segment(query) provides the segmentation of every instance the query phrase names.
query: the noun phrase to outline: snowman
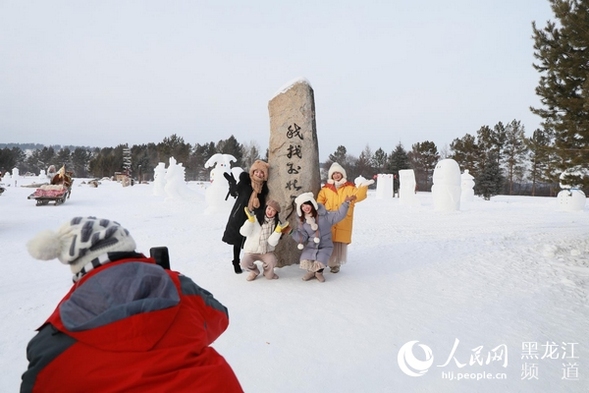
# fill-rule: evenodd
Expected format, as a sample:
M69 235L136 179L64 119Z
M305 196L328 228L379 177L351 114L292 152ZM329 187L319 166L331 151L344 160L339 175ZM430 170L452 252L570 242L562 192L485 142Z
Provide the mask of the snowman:
M233 201L227 201L227 199L229 188L228 183L224 176L225 173L232 174L237 179L239 179L239 174L244 171L240 167L231 168L231 162L236 162L237 160L233 155L217 153L210 157L204 165L205 168L213 168L210 173L210 184L205 191L205 199L207 206L206 213L213 213L223 211L229 206L229 209Z

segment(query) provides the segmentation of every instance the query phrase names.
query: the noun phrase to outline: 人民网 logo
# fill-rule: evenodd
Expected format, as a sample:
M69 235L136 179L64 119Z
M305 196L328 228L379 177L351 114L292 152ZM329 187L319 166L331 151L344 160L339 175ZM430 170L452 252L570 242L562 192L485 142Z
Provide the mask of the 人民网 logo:
M408 376L417 377L424 375L429 369L432 366L434 358L431 348L423 344L418 344L419 341L415 340L413 341L409 341L400 348L397 358L400 369ZM416 344L423 352L424 360L421 360L416 357L414 353L414 348Z

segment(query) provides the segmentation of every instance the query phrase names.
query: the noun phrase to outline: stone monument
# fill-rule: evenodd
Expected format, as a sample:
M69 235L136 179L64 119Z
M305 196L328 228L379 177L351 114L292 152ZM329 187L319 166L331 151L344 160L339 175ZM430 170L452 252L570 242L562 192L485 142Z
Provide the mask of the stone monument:
M316 196L321 186L318 143L316 129L314 93L307 79L301 78L295 80L279 90L269 102L268 106L270 118L270 135L268 161L270 167L268 184L269 190L269 198L276 200L280 205L282 211L279 215L281 222L289 221L290 225L295 229L298 225L298 217L295 211L294 199L303 192L312 192ZM283 236L275 250L278 262L276 266L281 267L299 263L300 252L295 241L289 236Z

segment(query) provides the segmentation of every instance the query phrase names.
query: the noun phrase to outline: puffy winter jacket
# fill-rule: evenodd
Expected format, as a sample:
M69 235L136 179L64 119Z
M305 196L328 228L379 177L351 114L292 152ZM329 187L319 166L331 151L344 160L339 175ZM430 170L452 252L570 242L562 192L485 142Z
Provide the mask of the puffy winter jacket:
M350 206L350 202L343 202L338 210L333 212L328 212L322 204L318 204L316 224L318 224L319 239L319 243L314 243L314 238L317 232L313 230L309 224L305 222L303 223L299 222L297 229L291 232L291 236L295 241L304 245L300 258L301 262L303 260L320 261L326 266L334 248L333 244L331 227L345 217Z
M272 233L267 240L267 246L263 248L260 244L260 239L262 228L257 217L253 223L248 220L247 219L240 229L240 234L246 238L243 248L245 253L261 253L272 252L279 241L282 233L273 232L276 226L276 221L275 219L272 225Z
M317 202L323 204L328 211L337 211L347 196L355 195L357 199L352 202L345 218L341 221L332 227L332 241L340 243L350 244L352 239L353 219L355 203L359 202L366 199L368 187L356 187L352 182L348 182L338 188L331 184L327 184L320 189L317 198Z
M242 388L231 368L222 356L209 346L228 326L227 309L208 292L180 273L162 269L149 258L133 258L113 262L91 271L75 284L28 345L27 352L29 367L22 377L21 392L242 392Z

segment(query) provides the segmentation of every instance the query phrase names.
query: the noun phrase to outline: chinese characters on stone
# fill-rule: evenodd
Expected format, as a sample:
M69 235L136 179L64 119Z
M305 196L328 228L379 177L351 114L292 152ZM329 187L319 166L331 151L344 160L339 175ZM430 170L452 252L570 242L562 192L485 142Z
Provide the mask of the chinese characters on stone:
M285 183L285 188L291 192L290 198L292 203L302 188L299 184L299 175L301 171L302 148L298 141L305 141L301 131L301 127L294 123L288 126L286 133L286 137L290 142L286 149L287 153L286 155L289 160L286 164L287 165L286 172L288 174L288 178Z

